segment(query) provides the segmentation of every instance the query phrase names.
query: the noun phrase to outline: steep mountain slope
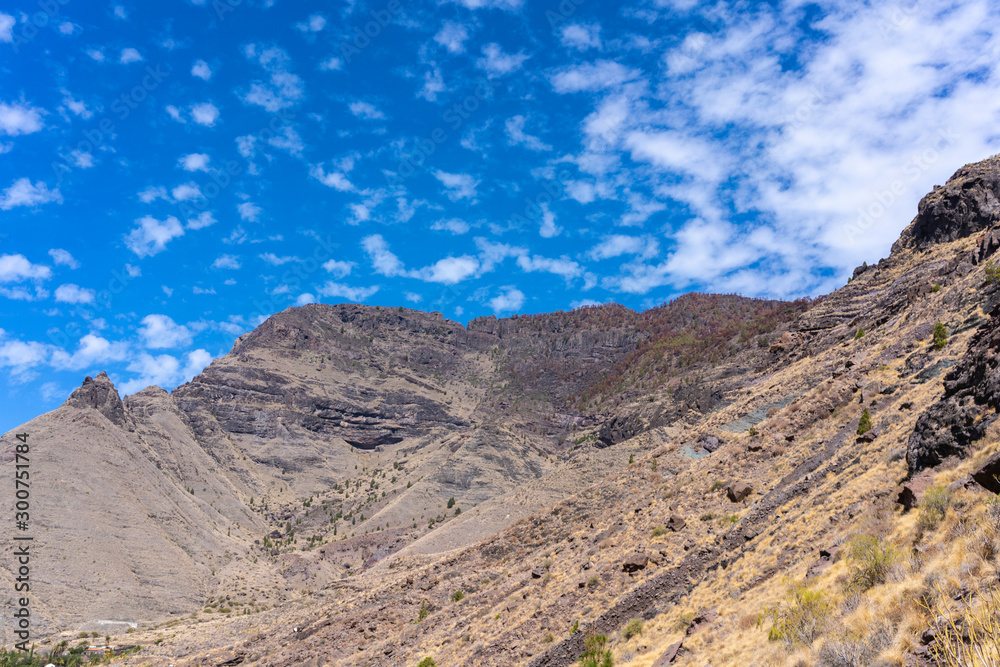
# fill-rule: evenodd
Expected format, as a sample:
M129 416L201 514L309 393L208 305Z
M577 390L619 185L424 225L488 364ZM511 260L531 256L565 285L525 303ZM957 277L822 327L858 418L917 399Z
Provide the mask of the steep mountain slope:
M86 380L64 406L5 435L0 443L7 460L13 459L14 433L28 432L37 458L34 525L45 532L43 546L52 559L39 566L39 630L92 629L112 620L134 623L195 611L223 590L236 602L256 610L365 568L410 544L415 553L438 553L483 540L523 516L580 489L610 471L606 457L586 458L594 433L576 443L573 434L598 427L605 415L573 411L569 397L583 391L649 336L636 313L614 306L529 318L476 320L467 329L440 316L409 310L315 304L282 312L236 342L231 352L170 395L154 386L121 401L106 375ZM336 562L308 549L338 539ZM502 511L509 497L528 497L517 512ZM456 511L494 500L493 504L459 518ZM726 297L755 313L759 302ZM560 460L583 456L568 469Z
M674 664L929 664L932 647L948 641L941 632L925 646L936 615L958 613L953 597L976 609L977 592L991 585L1000 534L981 522L986 492L969 476L1000 447L994 425L995 311L1000 292L988 269L999 238L996 178L1000 164L994 159L965 168L928 197L889 258L857 270L850 283L750 345L733 349L711 369L704 365L670 386L623 400L601 421L577 431L591 443L612 420L615 446L589 450L578 458L560 455L541 478L471 510L439 529L442 539L476 514L523 507L532 513L476 544L437 555L417 548L429 535L300 601L250 616L196 620L132 662L156 662L158 654L178 665L238 659L245 664L411 665L430 655L438 665L575 664L592 632L607 635L616 663L641 666ZM586 468L612 472L560 500L532 490L559 476L568 478L587 456ZM682 386L713 397L711 407L663 420ZM804 639L790 631L796 613L814 615L814 632ZM885 570L870 571L859 543L885 555ZM926 495L949 498L934 522ZM645 620L641 634L624 632L632 619ZM859 435L859 424L869 416L874 428ZM338 541L317 550L336 555ZM933 340L939 321L947 338ZM946 428L955 438L932 439ZM139 637L164 636L155 629Z
M24 426L42 444L78 428L71 451L133 452L151 462L128 469L152 497L133 500L118 480L104 493L154 515L138 524L156 528L162 548L187 547L185 566L209 588L201 613L128 635L146 647L127 664L413 665L430 656L440 665L572 665L600 634L617 665L924 665L953 642L942 619L955 618L965 628L988 603L1000 547L1000 513L988 487L1000 469L996 384L998 288L994 254L1000 247L1000 159L967 166L925 198L888 259L858 268L849 284L815 303L785 304L696 295L642 315L613 306L527 318L475 320L468 328L414 311L316 305L285 311L236 342L232 353L171 395L152 388L120 403L104 378L88 381L65 406ZM194 540L163 529L197 501L204 516ZM101 490L67 486L64 511L71 512ZM160 516L146 508L166 497L182 508ZM115 598L91 590L98 612L114 608ZM66 520L50 533L79 548ZM143 546L121 545L142 559Z

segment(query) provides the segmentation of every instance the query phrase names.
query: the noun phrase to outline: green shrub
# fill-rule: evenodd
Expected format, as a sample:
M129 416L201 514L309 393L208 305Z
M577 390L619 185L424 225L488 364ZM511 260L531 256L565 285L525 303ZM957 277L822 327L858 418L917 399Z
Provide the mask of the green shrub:
M936 293L940 291L942 288L940 284L934 284L931 289L931 293Z
M709 492L714 492L719 490L725 487L725 482L719 480L715 480L709 490Z
M893 545L883 538L866 535L857 535L849 542L848 557L852 563L848 588L853 591L864 592L878 585L885 583L889 573L898 556L897 552Z
M456 503L456 501L454 497L452 497L448 500L447 504L447 508L450 509L454 507Z
M426 619L430 612L427 608L425 600L421 606L420 611L419 609L417 620L416 618L416 623L419 623Z
M663 526L655 526L651 532L651 537L656 538L661 536L667 533L667 529Z
M418 665L418 667L436 667L436 663L434 661L431 657L425 657Z
M572 636L576 634L579 630L579 620L576 620L571 627L570 632L570 636Z
M628 640L634 637L642 634L643 626L643 622L639 619L633 619L628 622L623 631L623 635L626 640Z
M790 650L797 645L809 645L822 634L829 622L829 618L834 606L824 593L813 590L804 585L799 584L792 587L786 596L784 603L768 610L766 614L771 618L772 624L768 634L769 641L780 641Z
M457 590L452 596L451 598L453 602L459 602L465 598L465 593L461 590Z
M920 503L917 522L920 527L925 530L933 530L945 516L948 505L949 506L951 498L947 490L942 485L934 485L926 490L923 498Z
M940 321L936 323L934 330L932 342L935 348L939 350L943 348L947 343L947 330L944 324Z
M993 283L1000 282L1000 267L993 260L989 260L984 265L984 272L988 282Z
M608 641L606 635L592 634L586 637L584 644L585 650L580 659L580 667L613 667L614 663L612 652L606 649Z
M862 413L857 430L857 435L860 436L870 431L873 427L870 413L867 407Z
M854 340L858 340L864 337L865 333L863 327L858 329L854 337Z

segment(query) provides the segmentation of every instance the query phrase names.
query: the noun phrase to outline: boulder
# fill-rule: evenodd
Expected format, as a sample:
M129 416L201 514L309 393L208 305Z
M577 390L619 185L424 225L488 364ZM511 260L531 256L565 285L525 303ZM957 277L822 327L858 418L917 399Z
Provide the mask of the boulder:
M636 552L625 558L622 564L622 569L627 573L633 573L646 568L649 562L648 554Z
M907 481L899 492L897 498L897 503L903 506L904 511L908 511L919 506L928 487L932 486L933 476L929 470L919 474Z
M666 524L667 529L673 532L679 532L686 527L686 523L684 519L678 515L671 515L669 519Z
M885 385L880 381L868 381L861 388L861 395L860 400L862 405L870 405L876 398L885 389Z
M677 643L670 645L662 655L655 662L652 667L666 667L674 663L681 654L683 647L683 642L677 642Z
M979 485L995 494L1000 494L1000 451L992 456L975 471L971 475L972 479Z
M717 436L710 435L703 438L700 443L702 448L711 453L713 453L719 449L723 443Z
M699 631L715 622L719 617L717 610L707 610L698 614L691 622L686 631L686 636L689 636Z
M531 578L535 579L539 579L543 577L546 571L542 568L536 568L531 571Z
M728 498L735 503L741 502L750 495L753 489L752 486L745 482L734 482L727 486L726 493Z

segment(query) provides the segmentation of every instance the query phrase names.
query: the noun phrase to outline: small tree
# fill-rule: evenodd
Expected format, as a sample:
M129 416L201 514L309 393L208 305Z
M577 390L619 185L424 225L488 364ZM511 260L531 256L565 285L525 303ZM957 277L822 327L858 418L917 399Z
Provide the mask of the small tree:
M933 339L932 341L935 348L939 350L943 348L947 343L947 330L944 324L940 321L936 323L933 334Z
M582 655L580 661L581 667L613 667L614 663L612 652L605 649L608 641L606 635L592 634L587 636L584 643L585 647L585 651Z
M863 328L859 328L855 335L854 340L858 340L864 337L865 333L864 329Z
M866 407L863 412L860 419L857 431L857 435L860 436L870 431L873 427L870 412Z
M418 665L418 667L436 667L436 663L434 661L431 657L425 657Z
M447 508L450 509L454 507L456 503L456 498L452 497L448 500L447 504Z

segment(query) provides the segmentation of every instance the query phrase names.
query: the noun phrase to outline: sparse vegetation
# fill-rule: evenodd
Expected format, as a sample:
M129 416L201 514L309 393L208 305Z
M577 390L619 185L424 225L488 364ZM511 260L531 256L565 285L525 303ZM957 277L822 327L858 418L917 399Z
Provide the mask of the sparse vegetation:
M923 530L928 531L935 529L944 518L951 499L947 490L942 485L934 485L926 490L920 503L917 523Z
M799 645L809 645L822 634L829 622L833 606L826 594L802 584L795 584L789 590L783 603L769 609L765 614L771 618L771 626L767 637L772 641L781 642L790 650Z
M948 338L947 330L945 326L942 322L938 321L934 328L932 342L933 346L940 351L947 344Z
M857 430L857 435L861 436L872 430L873 424L869 410L865 408L862 413Z
M657 526L652 529L651 534L651 538L656 538L666 534L668 530L663 526Z
M614 661L611 651L606 649L608 641L606 635L596 634L589 634L584 641L585 650L580 659L580 667L613 667Z
M897 552L893 545L885 538L868 535L856 535L850 542L848 546L848 557L852 564L848 586L848 591L864 592L878 585L885 583L891 568L896 561L898 556Z
M633 619L628 622L623 631L623 637L627 640L642 634L643 628L643 622L639 619Z
M854 337L854 340L859 340L864 337L865 333L864 328L862 327L857 330L857 331Z
M427 618L430 612L427 606L426 601L423 601L416 620L416 623L420 623Z
M466 597L464 592L461 590L456 590L451 597L452 601L458 603Z
M430 657L425 657L418 665L418 667L436 667L435 661Z
M984 265L984 273L988 283L993 284L1000 282L1000 266L993 260L987 260Z

